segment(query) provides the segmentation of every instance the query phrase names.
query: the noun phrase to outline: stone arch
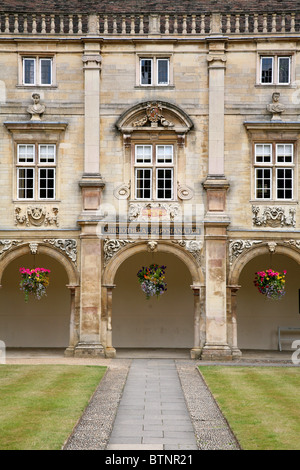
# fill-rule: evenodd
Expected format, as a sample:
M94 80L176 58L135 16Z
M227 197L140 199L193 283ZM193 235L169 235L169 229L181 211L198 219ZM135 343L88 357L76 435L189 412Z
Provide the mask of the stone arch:
M277 326L280 326L280 321L286 322L286 319L280 316L281 309L278 303L273 304L260 295L256 299L256 294L249 303L251 290L253 286L254 272L260 269L266 269L269 262L281 265L281 269L286 269L287 262L295 274L296 266L300 267L300 250L298 249L294 240L286 241L267 241L258 241L238 255L231 267L228 277L228 294L230 298L228 305L228 331L233 350L238 357L241 353L239 347L249 349L258 348L263 349L262 344L269 344L269 349L276 349L276 338ZM295 278L299 276L299 271L297 276L292 276L289 286L292 290L290 295L281 301L289 303L285 305L286 312L290 312L294 311L294 302L298 302L298 290L293 286ZM252 311L263 313L253 321L248 324L249 312L247 306L251 304ZM251 332L258 321L260 325L259 334ZM298 325L298 314L291 319ZM274 259L266 262L272 253ZM259 335L259 339L252 342L252 338L257 338ZM253 346L245 345L248 341ZM273 313L271 317L269 310L271 309ZM264 265L260 267L262 260ZM275 321L279 322L276 327Z
M79 287L80 277L76 266L68 257L57 249L40 242L34 242L38 244L36 256L43 255L52 258L62 269L65 273L66 287L69 291L69 302L68 306L69 316L69 325L65 327L69 329L69 343L65 353L67 355L73 355L75 346L78 340L79 333L76 329L76 324L79 324L79 318L77 318L79 313L79 304L80 298ZM23 256L32 255L30 246L32 242L28 242L13 247L3 253L0 262L0 287L5 270L12 263Z
M40 243L38 243L38 254L42 254L47 255L53 258L61 264L66 270L70 286L74 286L78 285L79 281L79 274L73 263L63 254L54 248ZM0 286L4 270L10 263L12 261L17 258L31 253L29 244L22 244L22 245L14 247L4 255L0 261Z
M240 275L244 267L249 261L258 256L263 255L270 254L270 250L267 242L258 246L250 247L235 260L231 268L228 281L228 285L238 285ZM291 245L287 246L288 245L277 244L275 250L275 254L280 254L288 256L294 260L300 265L300 251Z
M188 267L193 281L193 285L198 286L204 284L204 278L202 270L197 264L193 256L189 252L175 244L163 240L158 242L156 248L158 252L165 252L170 253L176 256ZM121 264L129 257L135 254L147 251L148 241L141 241L129 244L123 248L110 260L105 269L103 276L103 285L113 285L116 273Z
M112 343L112 307L114 283L117 271L122 264L132 256L150 251L148 241L137 241L139 242L129 243L118 251L108 263L104 270L102 287L103 293L102 297L103 303L101 322L101 327L103 343L105 350L106 357L115 357L116 351ZM204 278L202 270L191 253L189 253L186 249L171 242L160 240L155 247L155 253L167 253L175 256L186 266L191 276L192 282L191 288L194 295L194 346L191 350L191 357L196 358L200 357L201 351L201 344L203 333L203 325L204 321L200 321L204 319L203 307L204 303L203 299L204 295Z

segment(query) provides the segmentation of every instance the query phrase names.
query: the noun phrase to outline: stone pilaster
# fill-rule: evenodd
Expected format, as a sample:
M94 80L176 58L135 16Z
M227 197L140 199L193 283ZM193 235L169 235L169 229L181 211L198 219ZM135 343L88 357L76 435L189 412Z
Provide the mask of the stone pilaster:
M215 359L219 357L223 359L233 359L227 340L226 258L227 227L230 221L226 213L226 196L229 184L224 175L224 84L226 60L224 39L216 36L208 39L209 43L208 65L209 79L209 156L208 175L203 185L206 192L206 212L204 224L205 229L206 263L206 341L202 351L201 357L206 360ZM217 35L218 23L218 18L215 18L215 29Z
M96 235L96 225L88 224L82 224L81 247L81 277L80 328L80 337L75 349L74 355L78 357L83 356L104 356L104 348L101 342L100 334L101 314L101 272L102 268L101 241Z

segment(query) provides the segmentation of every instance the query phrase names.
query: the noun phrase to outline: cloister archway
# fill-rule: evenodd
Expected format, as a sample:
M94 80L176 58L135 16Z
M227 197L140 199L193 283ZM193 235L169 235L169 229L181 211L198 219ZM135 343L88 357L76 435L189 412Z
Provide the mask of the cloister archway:
M115 355L115 347L180 348L190 348L192 357L198 357L204 344L205 328L205 315L201 298L203 294L203 277L201 269L194 260L192 255L185 250L165 242L159 242L155 253L148 253L146 242L139 242L120 250L119 254L109 263L105 271L103 285L107 293L103 310L104 314L102 318L106 355ZM140 288L137 278L137 273L140 268L153 263L167 265L167 274L168 290L159 300L155 298L147 300Z
M1 340L5 342L6 347L25 348L68 348L73 347L76 340L76 333L74 328L75 318L75 290L78 283L78 276L75 269L67 259L56 250L45 246L39 246L38 252L34 257L31 253L28 245L23 245L10 251L0 261L1 300L0 305L0 322ZM24 267L45 267L51 270L50 284L47 290L47 296L38 301L31 297L26 304L24 295L19 286L20 279L19 268Z
M275 252L271 255L267 245L249 249L235 264L232 272L231 283L240 286L236 295L236 310L235 314L236 320L237 347L242 350L254 349L259 350L278 350L278 328L293 327L300 328L299 299L300 259L298 251L292 248L278 245ZM259 292L253 283L255 272L271 268L280 271L287 270L286 283L286 294L280 301L269 300ZM290 349L291 344L287 342L282 346L286 349Z

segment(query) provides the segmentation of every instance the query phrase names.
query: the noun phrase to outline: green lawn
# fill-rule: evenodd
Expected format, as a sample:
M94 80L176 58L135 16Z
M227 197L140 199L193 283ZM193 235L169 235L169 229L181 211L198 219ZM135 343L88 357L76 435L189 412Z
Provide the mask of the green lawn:
M105 372L106 367L86 366L52 365L0 365L0 450L56 450L60 449L80 417Z
M275 367L205 366L199 368L203 376L240 444L244 450L300 450L300 368L295 368Z

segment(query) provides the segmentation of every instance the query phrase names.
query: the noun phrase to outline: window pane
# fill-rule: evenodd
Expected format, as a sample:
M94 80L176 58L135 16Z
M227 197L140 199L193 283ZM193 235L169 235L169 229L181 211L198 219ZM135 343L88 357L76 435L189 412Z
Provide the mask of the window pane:
M135 162L138 163L152 163L152 146L150 145L136 145L135 150Z
M157 68L158 84L168 84L169 82L169 59L158 59L157 62Z
M18 146L18 163L34 163L34 158L35 150L34 145L20 144Z
M288 57L279 57L278 60L278 83L283 84L288 84L290 81L290 58Z
M272 161L272 148L271 144L255 144L255 162L258 163L271 163Z
M293 161L293 145L291 144L277 144L276 147L276 162L279 163L292 163Z
M280 168L282 169L277 169L277 198L280 199L292 199L293 195L293 169L287 168Z
M157 198L160 199L172 199L173 195L173 169L159 169L161 168L157 169Z
M151 85L152 83L152 59L141 59L141 84L144 85Z
M39 163L55 163L55 145L51 145L41 144L43 145L39 145Z
M271 197L271 169L267 168L257 168L255 173L256 175L256 198L259 199L270 199Z
M33 199L34 195L34 169L32 168L19 168L18 171L18 198L21 199Z
M152 169L147 169L139 168L137 169L136 170L136 180L135 184L136 190L136 198L139 199L151 199L152 193Z
M31 58L26 58L24 59L23 60L23 83L26 84L35 84L35 59Z
M55 169L53 168L41 168L43 169L39 169L39 198L42 199L54 199L55 197Z
M173 146L171 145L158 145L156 148L156 155L157 163L173 163Z
M271 57L262 57L261 60L261 83L272 83L273 81L273 58Z
M52 81L52 59L41 59L40 62L40 81L41 85L51 85Z

